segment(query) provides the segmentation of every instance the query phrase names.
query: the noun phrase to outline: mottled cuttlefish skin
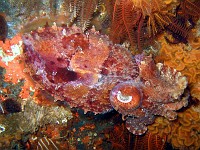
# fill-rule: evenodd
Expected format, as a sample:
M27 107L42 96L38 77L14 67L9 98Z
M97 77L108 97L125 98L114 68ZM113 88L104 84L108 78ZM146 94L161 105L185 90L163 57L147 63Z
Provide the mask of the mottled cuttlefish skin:
M108 36L102 35L92 29L86 33L83 33L80 28L75 26L71 27L61 27L53 26L51 27L44 27L30 33L24 34L23 38L25 59L30 75L36 81L45 89L54 95L55 99L64 100L72 107L77 107L82 109L86 112L91 111L95 113L94 114L107 112L113 109L109 100L109 93L116 84L129 80L135 79L139 74L139 68L130 52L122 46L113 44L109 41Z
M126 125L130 132L134 134L141 134L145 133L147 129L147 125L153 123L155 115L160 115L172 120L176 118L176 114L175 110L187 105L187 100L183 101L180 97L186 87L187 83L187 79L177 71L159 64L156 66L151 57L147 57L142 55L133 57L130 51L120 45L113 44L106 35L102 35L93 29L85 33L79 28L75 26L69 27L59 27L55 26L42 28L23 35L25 62L30 75L41 87L49 92L54 96L55 100L62 100L67 101L70 106L83 109L85 113L89 111L94 112L95 114L108 112L114 108L121 114L126 121ZM135 58L140 58L139 60Z
M122 114L126 121L126 126L128 130L134 134L139 135L144 134L147 130L147 125L152 124L155 119L155 115L163 116L170 120L176 120L177 114L175 111L187 106L188 102L188 94L184 98L180 96L184 93L187 86L187 81L186 77L181 75L181 73L176 71L176 70L169 67L165 66L161 63L155 64L151 56L138 55L136 58L140 58L140 60L135 59L139 67L140 71L138 78L117 84L112 90L110 94L110 100L112 105L118 112Z

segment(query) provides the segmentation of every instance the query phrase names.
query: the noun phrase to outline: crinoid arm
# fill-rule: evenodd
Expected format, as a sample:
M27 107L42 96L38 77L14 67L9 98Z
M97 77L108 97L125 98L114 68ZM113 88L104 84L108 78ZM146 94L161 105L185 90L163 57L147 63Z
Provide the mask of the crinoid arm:
M111 37L114 42L121 42L119 41L128 38L131 44L134 44L134 38L135 38L133 30L137 25L142 15L141 10L135 7L132 2L131 0L121 0L115 2L114 7L113 13L112 24L111 28L113 29L111 32Z

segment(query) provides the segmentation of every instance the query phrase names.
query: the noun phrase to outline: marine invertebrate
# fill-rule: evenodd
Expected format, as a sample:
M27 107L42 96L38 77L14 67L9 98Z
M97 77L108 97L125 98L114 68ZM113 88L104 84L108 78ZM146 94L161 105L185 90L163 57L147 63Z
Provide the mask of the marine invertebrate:
M188 42L187 40L189 33L189 32L192 27L191 25L191 27L187 26L185 20L183 20L175 18L171 18L170 22L165 26L166 29L171 32L172 35L174 39L172 40L174 41L170 41L166 36L166 41L167 39L168 43L172 44L176 44L182 42L186 44Z
M192 28L194 28L197 18L199 18L199 2L186 0L180 1L173 1L151 0L152 1L146 0L116 0L113 7L111 29L110 35L112 40L116 43L121 43L127 41L129 41L132 47L136 46L141 53L143 47L148 46L150 42L152 45L152 39L154 39L160 34L166 31L172 35L173 39L174 40L170 40L166 37L169 43L174 44L181 43L187 43L189 34Z
M174 148L179 149L199 149L200 145L198 141L199 141L200 137L199 132L200 128L199 127L200 119L198 106L196 107L193 106L189 108L182 112L178 112L177 120L173 121L169 121L165 118L161 117L156 118L155 123L149 126L148 127L150 133L161 136L161 137L166 136L167 136L167 142L171 143Z
M168 135L168 141L171 142L174 148L180 148L199 149L200 147L199 141L200 137L199 133L200 131L200 127L199 122L200 124L200 118L199 113L195 112L191 107L184 112L179 113L177 121L172 123L171 126L172 127L171 134Z
M162 38L159 39L160 42L161 40L161 48L159 52L159 54L156 58L156 61L159 62L164 62L164 64L174 68L179 71L184 75L187 76L190 89L191 89L191 95L197 98L198 99L200 99L200 98L197 93L198 89L197 86L198 88L200 74L199 63L200 63L199 59L200 55L199 46L198 42L193 41L196 40L198 41L198 37L194 37L194 38L191 37L188 44L190 45L189 47L186 45L179 43L181 44L174 45L170 45Z
M154 123L148 126L148 131L152 134L157 135L161 137L165 137L170 134L172 129L170 128L172 128L171 123L170 121L163 117L158 117L156 118Z
M187 100L180 100L179 97L183 92L187 85L187 80L177 71L159 64L156 66L151 57L137 55L135 60L129 51L119 45L115 45L110 42L107 36L99 34L97 31L91 30L84 34L81 29L75 26L71 27L59 27L55 26L49 27L45 27L24 35L23 37L25 57L25 61L30 74L35 81L40 84L40 86L48 91L54 96L56 100L66 100L71 107L77 107L82 109L86 112L91 111L95 113L103 113L112 110L112 106L124 116L126 120L126 126L133 134L142 134L147 130L146 125L151 124L154 120L154 115L161 115L166 117L171 120L176 118L176 114L174 111L179 109L187 105ZM132 102L133 98L136 100ZM90 59L92 57L95 59ZM134 95L135 93L138 97ZM130 106L125 103L130 104Z
M165 27L167 30L168 31L170 31L174 39L171 41L167 38L165 39L167 39L169 43L176 44L181 42L184 43L188 43L188 37L191 30L191 29L195 27L196 23L200 16L199 14L200 10L199 8L200 4L199 1L193 0L195 1L187 0L183 0L179 2L181 3L180 4L176 9L176 17L171 17L170 16L171 20L169 20L169 24Z
M128 82L123 82L116 85L112 90L112 94L110 96L111 103L114 108L119 112L124 115L128 115L132 110L137 109L140 105L143 98L142 92L140 90L137 85L137 83L126 81Z
M102 2L99 0L66 0L60 1L52 0L48 0L44 2L41 0L27 0L15 1L11 0L10 2L11 8L15 13L12 15L20 18L20 22L23 26L17 27L21 32L25 32L29 31L34 30L39 26L43 26L47 23L51 25L54 21L55 22L60 25L66 25L70 26L74 24L78 26L84 31L91 27L91 20L100 14L97 12L99 11L99 7Z
M136 136L136 138L134 144L134 150L141 149L139 150L144 150L146 149L151 150L155 149L164 150L166 146L166 136L160 137L160 136L156 134L152 134L151 132L147 132L145 135L141 136Z
M147 129L146 125L153 123L154 119L154 115L158 115L165 116L167 119L172 120L176 119L177 114L174 112L182 107L187 105L187 99L181 100L180 97L187 85L187 81L185 77L181 75L181 73L171 68L164 66L160 64L155 65L153 61L150 57L146 57L139 66L140 70L140 75L139 73L140 80L136 82L137 81L129 81L120 83L112 89L111 94L111 103L114 108L121 113L126 120L126 125L129 131L135 134L141 134L145 133ZM122 110L122 103L124 107Z
M49 27L41 28L37 31L24 35L23 39L25 47L26 63L28 64L31 76L56 97L56 99L65 100L69 103L71 107L79 107L86 111L84 112L91 111L95 113L100 113L108 111L112 108L109 101L109 92L116 83L129 79L135 79L138 75L138 67L130 52L125 50L122 46L114 45L109 41L107 36L101 35L99 33L92 30L86 34L83 33L80 28L74 26L70 28L53 26L54 27ZM123 60L122 64L119 60ZM92 57L95 59L90 59Z
M111 143L111 149L120 149L124 150L126 149L130 149L131 143L134 140L128 136L131 136L131 133L127 131L127 130L124 123L118 123L120 124L116 124L108 133L107 131L105 132L107 139L107 141ZM117 137L119 138L116 138ZM132 141L129 141L130 140Z
M24 64L22 60L21 54L23 53L22 45L22 41L21 36L22 35L18 34L11 39L6 39L5 43L4 44L1 40L0 43L0 63L1 67L5 68L4 80L7 82L11 82L16 85L23 81L24 85L20 88L22 88L20 95L21 98L27 98L30 96L30 92L35 90L34 88L35 86L30 77L27 73L24 72ZM13 66L15 66L15 69L13 69Z
M92 15L93 15L95 11L97 11L99 4L99 0L82 0L84 1L79 1L80 4L79 5L80 8L76 9L79 10L78 15L78 19L77 17L78 23L78 24L82 29L84 32L89 27L91 19L92 19Z
M37 149L46 149L44 148L50 149L54 149L58 150L60 147L57 145L56 144L52 139L45 137L38 139L36 137L37 141Z
M191 88L191 95L199 100L200 100L200 91L199 93L200 89L200 81L198 81L198 82L192 85Z
M199 17L200 10L199 8L200 4L198 0L190 1L192 0L184 0L180 2L180 9L178 13L180 13L187 19L192 16L193 17Z
M114 7L112 21L112 25L111 29L112 29L111 33L111 37L114 42L120 42L120 41L119 37L123 39L127 36L129 40L132 44L134 43L133 40L135 39L133 30L136 26L140 20L142 16L142 13L139 8L136 8L133 4L131 0L121 0L115 2ZM125 33L127 34L124 34Z
M142 51L142 48L153 38L164 30L172 21L171 17L175 15L172 13L172 9L176 7L179 3L170 2L169 1L167 5L165 1L157 0L151 0L153 1L145 0L116 0L114 4L112 19L111 31L110 36L111 34L111 39L115 42L123 42L127 40L131 43L132 47L136 44L139 51Z

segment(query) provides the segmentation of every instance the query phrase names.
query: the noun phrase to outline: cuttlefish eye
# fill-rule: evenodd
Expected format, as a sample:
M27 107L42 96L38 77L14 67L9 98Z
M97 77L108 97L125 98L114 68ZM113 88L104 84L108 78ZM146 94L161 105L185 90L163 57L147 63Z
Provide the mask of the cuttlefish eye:
M126 81L128 82L123 82L118 84L111 90L110 95L110 100L111 104L115 110L116 110L120 113L124 115L128 115L132 110L134 110L139 107L140 104L142 99L142 92L140 90L139 85L138 87L137 83L130 81Z

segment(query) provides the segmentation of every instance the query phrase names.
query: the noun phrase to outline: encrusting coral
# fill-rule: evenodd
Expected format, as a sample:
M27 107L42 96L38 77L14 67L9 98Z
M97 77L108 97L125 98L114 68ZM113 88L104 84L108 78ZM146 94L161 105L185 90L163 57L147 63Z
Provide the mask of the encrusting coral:
M156 61L159 62L164 62L164 64L173 68L174 68L179 71L188 78L188 83L191 91L191 95L196 98L200 100L200 90L199 86L200 82L200 49L199 51L200 43L196 41L200 41L199 37L189 39L189 44L187 45L180 43L176 45L168 44L164 38L163 37L159 39L159 40L161 44L161 48L157 57L156 56Z
M172 128L171 134L169 134L168 139L169 142L172 143L173 147L176 148L182 148L187 147L191 149L199 149L200 147L200 142L199 144L200 137L200 133L199 135L200 129L200 118L199 113L195 112L192 108L178 114L178 118L177 122L174 122L171 124Z
M163 117L157 117L155 120L155 122L153 124L148 126L148 128L149 132L153 134L157 134L161 137L163 137L168 135L172 132L171 131L170 121Z
M190 90L191 96L196 98L200 101L200 59L199 61L200 55L200 50L199 52L200 45L199 41L200 39L198 35L197 27L192 32L188 40L188 45L182 44L181 43L174 45L175 44L170 44L162 37L158 38L161 45L161 48L158 55L155 60L158 62L162 62L166 65L174 68L179 71L187 77ZM171 122L162 117L158 117L153 124L148 127L149 131L155 134L159 134L161 136L167 135L167 141L172 144L174 148L182 149L186 148L193 149L199 149L200 147L199 140L200 142L200 134L199 136L200 128L200 117L198 109L193 110L194 106L183 112L179 112L177 120Z
M24 68L24 62L22 61L22 57L21 55L23 50L22 49L22 42L21 35L19 34L17 35L11 39L6 39L4 44L1 40L0 43L0 57L1 61L0 62L0 66L5 68L6 70L5 77L5 81L15 83L13 84L17 84L20 80L25 80L22 90L20 94L20 97L23 98L28 98L31 91L32 90L36 90L32 88L34 88L34 84L30 77L25 73ZM13 67L13 66L15 66L14 70Z
M187 148L192 149L196 149L196 150L200 148L200 142L199 144L200 138L200 117L199 113L195 111L193 107L191 107L185 111L181 112L178 113L178 116L177 120L171 122L162 117L158 117L155 121L156 122L148 127L150 133L159 135L162 137L167 135L167 141L172 144L173 147L175 148L182 149Z

